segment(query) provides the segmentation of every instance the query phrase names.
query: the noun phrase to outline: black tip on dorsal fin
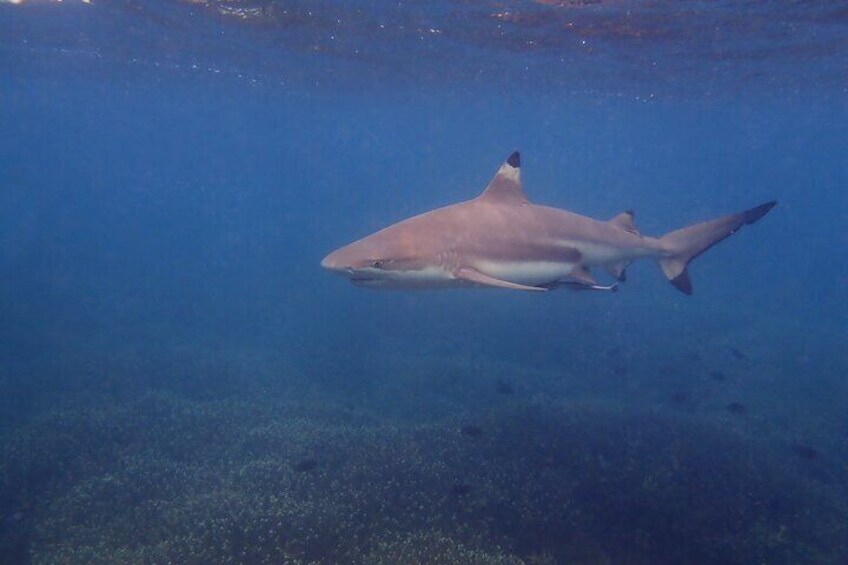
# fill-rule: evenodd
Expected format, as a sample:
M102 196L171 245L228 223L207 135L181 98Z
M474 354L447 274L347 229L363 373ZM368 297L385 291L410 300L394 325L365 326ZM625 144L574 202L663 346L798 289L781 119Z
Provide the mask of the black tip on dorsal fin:
M484 191L478 198L480 201L519 205L529 203L523 192L520 176L521 171L520 166L520 153L515 150L502 165L495 176Z

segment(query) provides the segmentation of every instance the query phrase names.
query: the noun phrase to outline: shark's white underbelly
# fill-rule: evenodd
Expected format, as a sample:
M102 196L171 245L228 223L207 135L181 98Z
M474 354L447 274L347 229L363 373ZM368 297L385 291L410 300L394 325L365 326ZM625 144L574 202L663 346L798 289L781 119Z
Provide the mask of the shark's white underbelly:
M532 286L547 284L567 277L575 267L575 263L536 260L532 261L516 260L505 261L493 260L479 260L474 263L474 268L487 275L498 279L520 284Z
M609 245L585 241L578 242L572 241L559 241L559 245L579 251L581 258L580 264L588 267L602 265L607 265L632 258L626 249L621 248Z
M587 267L612 265L629 261L639 254L630 250L594 242L564 240L556 242L555 248L569 249L579 251L579 261L558 260L554 258L527 260L517 258L505 260L485 259L481 258L473 261L473 267L489 276L506 281L532 286L543 285L568 278L576 266Z

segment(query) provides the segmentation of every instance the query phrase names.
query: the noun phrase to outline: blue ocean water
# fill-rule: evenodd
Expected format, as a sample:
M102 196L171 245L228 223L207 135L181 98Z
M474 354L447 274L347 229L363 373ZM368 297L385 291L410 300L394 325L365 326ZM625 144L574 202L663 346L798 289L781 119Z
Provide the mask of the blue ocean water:
M848 3L739 3L603 1L394 2L178 1L24 1L0 4L0 563L848 563L848 419L845 191L848 173ZM354 287L318 265L327 252L411 215L478 195L510 152L521 149L524 189L533 201L604 219L631 208L641 232L653 235L777 199L775 210L692 263L693 297L675 291L652 261L637 261L617 294L561 291L541 294L491 290L380 292Z

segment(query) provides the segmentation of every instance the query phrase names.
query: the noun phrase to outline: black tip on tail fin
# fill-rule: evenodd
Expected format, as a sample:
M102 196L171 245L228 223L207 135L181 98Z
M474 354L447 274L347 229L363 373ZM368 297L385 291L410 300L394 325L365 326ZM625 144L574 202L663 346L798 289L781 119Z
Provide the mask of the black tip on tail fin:
M670 279L671 284L676 288L682 292L687 295L692 295L693 291L691 280L689 276L688 269L684 268L678 275Z
M689 226L672 232L660 238L659 241L663 249L663 256L658 259L664 273L673 286L687 295L691 295L693 291L691 280L687 268L690 262L715 245L738 231L744 225L753 224L769 212L778 202L771 201L743 212Z
M515 151L508 157L507 162L511 167L519 168L521 165L520 155L519 151Z
M745 224L753 224L769 212L773 207L777 205L777 201L772 201L765 203L744 212L744 218Z

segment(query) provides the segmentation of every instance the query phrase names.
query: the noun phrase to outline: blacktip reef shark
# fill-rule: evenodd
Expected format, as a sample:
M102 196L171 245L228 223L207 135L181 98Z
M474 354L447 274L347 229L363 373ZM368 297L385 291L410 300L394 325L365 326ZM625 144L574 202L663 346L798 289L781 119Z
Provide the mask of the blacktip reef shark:
M354 284L368 287L405 289L420 288L488 287L539 292L562 288L614 291L625 278L625 269L635 259L652 258L658 261L665 276L680 291L691 295L692 286L687 267L691 261L747 224L753 224L773 208L777 202L771 201L745 211L685 227L656 238L641 234L635 225L633 212L626 211L607 221L600 221L565 210L533 204L525 197L520 178L520 155L516 152L509 157L483 192L474 199L440 208L402 221L330 253L320 262L324 268L348 277ZM600 286L589 272L594 267L606 269L617 282Z

